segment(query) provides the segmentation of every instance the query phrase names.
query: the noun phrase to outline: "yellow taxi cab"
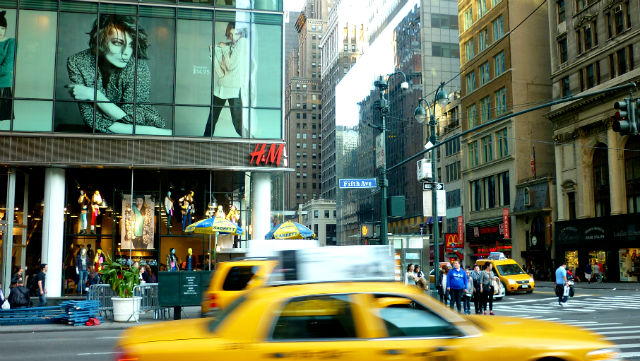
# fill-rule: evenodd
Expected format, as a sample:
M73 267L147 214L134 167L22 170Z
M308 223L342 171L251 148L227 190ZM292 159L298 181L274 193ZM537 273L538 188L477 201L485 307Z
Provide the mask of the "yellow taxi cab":
M263 285L277 264L277 260L263 259L245 259L245 260L222 262L218 263L209 283L208 289L203 294L203 299L201 303L201 311L202 315L206 315L211 311L224 308L240 296L249 290Z
M483 269L485 264L488 262L492 263L494 273L500 280L503 286L506 290L506 292L523 292L532 293L535 287L535 282L532 276L523 271L519 264L512 259L480 259L475 262Z
M612 343L596 333L576 327L544 321L506 317L461 316L415 287L408 287L396 282L371 282L363 281L296 284L258 287L237 298L216 317L165 322L135 327L124 331L116 345L115 360L188 360L192 361L203 360L231 361L240 360L393 360L456 360L465 361L492 360L553 360L557 361L600 360L619 360L619 352Z

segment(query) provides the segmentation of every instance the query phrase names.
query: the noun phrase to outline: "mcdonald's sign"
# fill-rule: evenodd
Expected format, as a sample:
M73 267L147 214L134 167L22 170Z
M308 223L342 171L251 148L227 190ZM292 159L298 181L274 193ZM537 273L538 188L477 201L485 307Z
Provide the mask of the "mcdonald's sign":
M446 233L445 236L445 244L446 252L454 252L455 249L460 249L464 247L464 242L458 238L458 234L456 233Z

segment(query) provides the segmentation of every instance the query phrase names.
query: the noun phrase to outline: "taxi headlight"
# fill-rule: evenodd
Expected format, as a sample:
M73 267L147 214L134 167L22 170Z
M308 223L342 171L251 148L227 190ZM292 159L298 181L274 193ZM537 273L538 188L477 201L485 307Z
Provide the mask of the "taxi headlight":
M533 277L530 277L529 282L530 283L534 283L534 281Z
M622 360L619 355L619 350L615 348L606 348L604 349L600 349L592 351L587 353L588 360L597 361L617 361Z
M513 279L508 279L509 286L510 285L512 285L516 283Z

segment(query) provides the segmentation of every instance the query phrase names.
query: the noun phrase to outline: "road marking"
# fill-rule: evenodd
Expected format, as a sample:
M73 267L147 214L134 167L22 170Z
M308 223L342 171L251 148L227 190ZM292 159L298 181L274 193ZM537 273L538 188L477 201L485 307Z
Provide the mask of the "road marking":
M640 347L640 343L636 343L634 344L620 344L615 347L619 348L633 348Z
M78 353L77 356L83 356L100 355L108 355L116 353L117 352L94 352L90 353Z
M117 336L107 336L103 337L98 337L94 338L97 340L104 339L118 339L121 337Z
M627 329L631 329L640 328L640 326L617 326L615 327L589 327L589 329L594 330L608 330Z
M626 353L619 353L619 356L623 358L638 357L640 357L640 352L628 352Z
M637 333L640 331L636 330L626 330L621 331L615 331L597 332L603 335L614 334L624 334ZM640 336L636 336L639 337L640 339Z
M637 336L626 336L610 337L606 337L607 340L611 340L611 341L615 340L619 340L636 339L640 339L640 336L636 335Z

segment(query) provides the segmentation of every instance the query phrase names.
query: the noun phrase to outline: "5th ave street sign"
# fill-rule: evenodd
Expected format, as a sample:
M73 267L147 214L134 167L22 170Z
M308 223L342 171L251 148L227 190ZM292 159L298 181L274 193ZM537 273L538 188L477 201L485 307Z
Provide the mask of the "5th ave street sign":
M369 179L339 179L339 188L356 188L361 189L372 188L376 188L377 186L376 178Z
M435 187L435 190L444 190L444 184L442 183L430 183L426 182L424 183L423 184L423 191L429 190L433 190Z

